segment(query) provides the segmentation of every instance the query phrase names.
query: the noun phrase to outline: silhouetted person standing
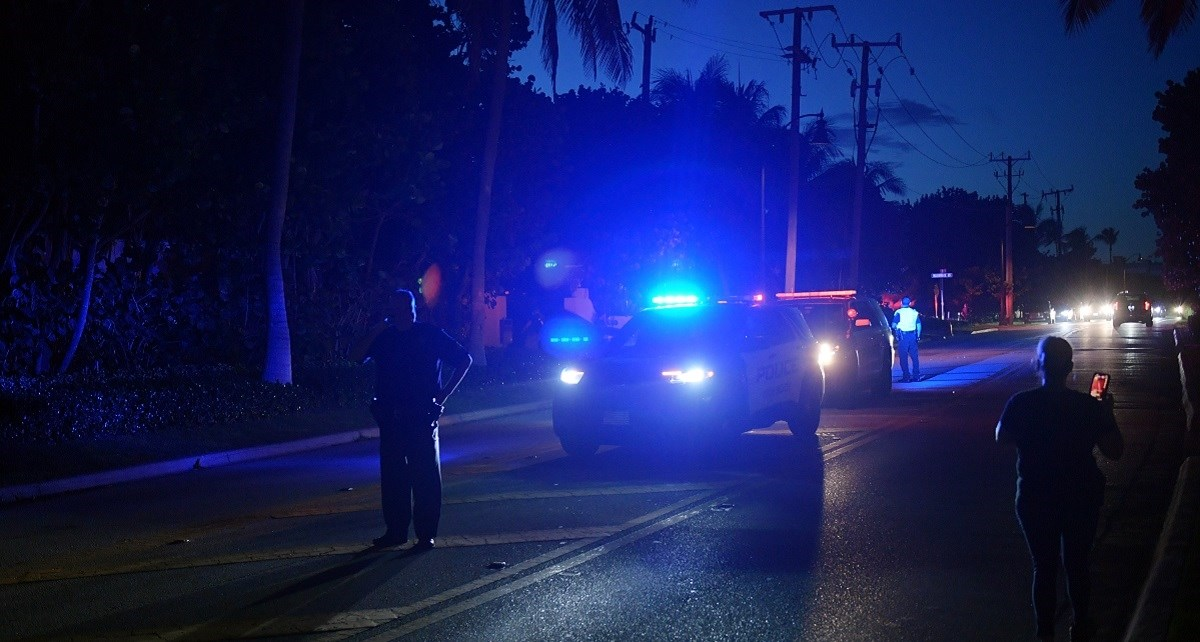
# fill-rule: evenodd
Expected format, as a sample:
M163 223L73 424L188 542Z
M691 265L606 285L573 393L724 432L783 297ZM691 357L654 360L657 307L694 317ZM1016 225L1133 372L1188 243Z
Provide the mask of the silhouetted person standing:
M921 379L918 346L922 328L920 314L911 305L910 297L903 297L902 302L902 307L896 310L893 316L892 327L897 334L899 359L902 371L902 382L917 381ZM911 372L909 364L911 358Z
M380 431L380 460L382 508L387 531L372 542L377 547L395 546L407 542L410 521L416 535L415 550L433 548L440 518L442 492L437 424L445 402L461 382L472 362L470 354L444 331L430 324L417 322L415 298L409 290L396 290L385 305L385 318L352 350L351 359L357 361L367 359L376 362L376 393L370 409ZM442 372L445 365L451 369L449 373Z
M1068 597L1073 610L1072 640L1091 639L1089 557L1103 500L1105 479L1093 456L1094 445L1108 458L1118 459L1125 448L1114 416L1112 396L1107 394L1101 399L1068 388L1065 380L1073 369L1072 348L1062 337L1046 337L1039 343L1036 364L1043 384L1038 388L1015 394L1008 402L996 429L996 441L1017 446L1017 478L1016 512L1033 560L1033 602L1038 638L1046 641L1054 637L1057 595L1057 572L1061 563L1066 572Z

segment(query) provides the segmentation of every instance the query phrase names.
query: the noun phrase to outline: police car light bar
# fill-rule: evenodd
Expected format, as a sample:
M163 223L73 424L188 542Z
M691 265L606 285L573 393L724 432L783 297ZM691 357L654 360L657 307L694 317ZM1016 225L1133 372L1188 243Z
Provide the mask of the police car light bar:
M695 305L699 303L699 297L694 294L682 294L678 295L662 295L654 296L650 301L657 306L678 306Z
M781 300L811 298L826 297L824 298L841 297L850 297L857 294L857 290L828 290L824 291L813 291L801 292L779 293L775 294L776 298Z
M717 300L718 303L744 302L757 303L765 301L765 295L761 293L757 293L752 295L743 295L726 297Z

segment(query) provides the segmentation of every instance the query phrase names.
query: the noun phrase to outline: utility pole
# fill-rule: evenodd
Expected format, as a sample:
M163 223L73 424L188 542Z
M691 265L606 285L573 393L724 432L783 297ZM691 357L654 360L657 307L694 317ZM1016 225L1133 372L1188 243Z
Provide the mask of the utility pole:
M804 19L811 20L814 13L820 11L829 11L836 14L836 8L831 5L823 5L760 12L760 16L770 21L772 17L778 17L780 23L784 23L784 16L791 15L793 19L793 34L792 43L784 57L791 60L792 79L791 116L789 184L789 204L787 238L787 250L785 270L785 292L795 292L796 261L798 226L799 192L800 135L799 124L800 118L801 72L804 64L814 64L814 59L801 47L802 28Z
M1042 192L1042 198L1051 195L1055 195L1055 207L1050 211L1055 214L1058 227L1058 235L1055 240L1056 248L1056 256L1061 257L1063 252L1063 245L1062 240L1064 232L1063 225L1063 207L1060 200L1062 194L1073 192L1073 185L1065 190L1051 190Z
M863 199L863 193L865 188L866 166L865 162L867 133L868 128L874 126L868 123L866 114L867 90L872 88L868 76L868 66L872 47L886 47L893 46L901 49L901 35L897 33L894 40L883 42L857 41L852 33L849 43L839 43L832 37L832 46L837 49L859 47L861 52L860 78L851 82L851 98L857 93L858 101L858 115L856 127L856 139L857 151L853 201L853 219L851 243L850 287L855 288L859 287ZM876 97L880 96L881 80L877 79L873 87ZM877 71L882 74L882 67Z
M643 35L642 91L641 98L648 102L650 97L651 53L652 44L656 39L657 30L654 26L654 16L648 16L647 24L643 26L637 24L636 21L638 15L635 11L629 24L630 27Z
M1015 157L1002 154L996 158L989 153L989 162L1002 162L1006 164L1007 188L1007 194L1005 212L1004 239L1002 248L1004 275L1004 292L1000 320L1000 325L1005 326L1012 324L1013 316L1014 293L1013 278L1012 220L1013 210L1013 164L1018 161L1027 161L1031 158L1028 152L1022 157ZM995 175L998 179L1001 174L996 171ZM1023 173L1016 173L1019 178Z

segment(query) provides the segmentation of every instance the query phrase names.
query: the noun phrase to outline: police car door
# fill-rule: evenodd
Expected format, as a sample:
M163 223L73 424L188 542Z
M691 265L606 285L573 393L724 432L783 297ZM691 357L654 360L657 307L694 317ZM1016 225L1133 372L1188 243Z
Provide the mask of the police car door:
M799 398L802 374L800 361L802 352L794 330L776 309L764 308L751 308L749 312L746 347L742 355L746 365L748 410L752 414L780 404L792 402Z

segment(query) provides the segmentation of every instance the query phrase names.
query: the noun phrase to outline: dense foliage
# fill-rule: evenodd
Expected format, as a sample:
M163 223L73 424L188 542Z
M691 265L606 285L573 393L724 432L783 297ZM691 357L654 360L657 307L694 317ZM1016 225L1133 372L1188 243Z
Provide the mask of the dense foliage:
M364 406L370 397L371 369L363 366L344 365L300 370L295 386L264 383L250 371L221 366L154 369L117 375L82 372L58 376L0 378L0 449L13 444L52 444L79 439L92 439L149 434L182 427L198 428L252 419L321 412Z
M1142 193L1135 206L1141 209L1144 216L1152 216L1161 233L1157 244L1164 261L1164 275L1170 288L1200 297L1200 117L1200 67L1190 71L1182 83L1168 81L1166 90L1156 93L1158 104L1153 114L1154 120L1161 124L1166 136L1159 140L1159 150L1165 157L1156 169L1145 168L1138 176L1134 184Z
M265 350L262 251L283 36L270 3L106 2L19 0L0 5L0 69L8 91L0 131L6 147L0 179L0 376L173 370L178 366L225 367L248 373L261 367ZM587 286L600 313L620 314L640 305L645 287L666 277L685 275L722 294L781 289L786 242L788 119L759 82L734 83L719 57L700 70L661 70L649 102L613 89L580 88L549 97L524 80L508 79L493 194L486 277L489 293L507 292L515 328L534 310L552 310L577 286ZM478 3L356 2L307 2L290 191L282 251L295 364L335 363L371 319L379 293L399 285L424 289L423 313L460 336L465 334L471 250L488 106L487 57L498 50L496 26L471 21ZM871 164L863 220L863 288L930 299L928 272L943 268L957 272L948 300L985 313L996 304L1002 202L952 188L904 202L903 182L888 166ZM801 167L800 288L842 286L847 271L853 165L839 150L838 132L807 120ZM1014 232L1017 306L1039 307L1057 295L1044 285L1066 283L1053 275L1107 273L1086 230L1047 230L1037 211L1019 207ZM1156 178L1145 204L1165 231L1198 218L1171 205L1178 190L1199 182L1173 173ZM1175 97L1198 83L1191 80L1166 91L1159 117L1174 139L1186 137L1188 108ZM1198 233L1184 226L1164 239L1163 253L1175 267L1200 264L1184 251ZM509 49L523 48L531 38L522 2L513 2ZM1195 144L1172 146L1163 171L1174 172ZM1060 241L1069 249L1060 258L1037 251Z

